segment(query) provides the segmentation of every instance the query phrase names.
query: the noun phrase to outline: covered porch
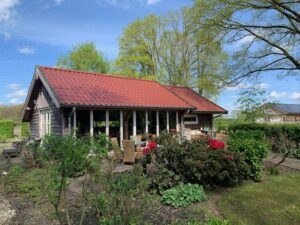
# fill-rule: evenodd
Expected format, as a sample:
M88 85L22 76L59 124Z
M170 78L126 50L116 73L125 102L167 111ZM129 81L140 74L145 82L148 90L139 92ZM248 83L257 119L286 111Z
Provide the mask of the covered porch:
M63 109L62 114L62 118L63 135L69 135L73 134L79 137L90 135L93 136L103 132L108 138L117 138L119 143L121 144L123 140L129 140L138 135L150 134L158 136L162 131L167 130L165 131L175 130L182 135L181 133L184 129L183 116L186 111L170 110L143 110L121 109L96 109L80 108L72 107L74 108Z

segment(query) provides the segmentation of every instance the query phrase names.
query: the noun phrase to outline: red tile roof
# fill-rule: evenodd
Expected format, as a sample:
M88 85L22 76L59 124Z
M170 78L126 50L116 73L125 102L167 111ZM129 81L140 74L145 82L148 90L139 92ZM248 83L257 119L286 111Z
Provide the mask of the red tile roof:
M196 107L196 111L201 112L206 112L223 113L227 113L227 111L221 107L207 99L202 96L201 96L194 91L189 88L185 87L171 86L166 86L170 91L184 100L188 103Z
M161 85L157 82L153 81L110 75L99 74L47 67L38 67L57 98L58 102L62 105L100 106L104 107L108 106L121 107L136 107L159 108L190 109L196 108L194 106L188 103L181 98L169 91L166 87Z

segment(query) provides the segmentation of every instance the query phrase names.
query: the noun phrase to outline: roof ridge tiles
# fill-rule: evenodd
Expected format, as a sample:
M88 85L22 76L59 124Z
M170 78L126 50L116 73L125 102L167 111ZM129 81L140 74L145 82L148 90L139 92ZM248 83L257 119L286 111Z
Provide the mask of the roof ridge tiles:
M98 76L104 76L117 78L126 79L142 81L145 81L160 84L155 80L151 80L139 78L131 77L127 77L123 75L110 74L100 73L92 72L82 71L71 69L61 68L46 66L38 65L37 67L46 69L62 71L72 72L80 74L88 74Z

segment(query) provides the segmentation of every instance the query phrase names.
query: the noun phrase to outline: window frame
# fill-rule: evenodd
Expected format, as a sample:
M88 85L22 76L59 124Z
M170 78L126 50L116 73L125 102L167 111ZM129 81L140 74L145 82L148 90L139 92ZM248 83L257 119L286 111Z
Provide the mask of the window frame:
M195 125L199 123L198 119L198 115L196 114L187 114L189 115L185 115L184 114L183 119L184 124L189 125ZM185 121L186 118L195 118L195 121Z
M40 125L40 131L41 137L44 137L46 135L50 135L51 133L51 111L49 110L42 110L44 111L40 111L41 120Z

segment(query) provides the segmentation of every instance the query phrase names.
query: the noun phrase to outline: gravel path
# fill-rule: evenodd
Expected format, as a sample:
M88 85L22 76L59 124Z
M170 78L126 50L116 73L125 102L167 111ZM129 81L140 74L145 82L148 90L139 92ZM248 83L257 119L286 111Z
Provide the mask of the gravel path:
M16 215L16 211L13 209L12 208L9 202L4 196L0 195L0 225L9 224L9 223Z

